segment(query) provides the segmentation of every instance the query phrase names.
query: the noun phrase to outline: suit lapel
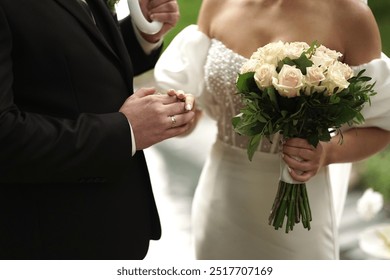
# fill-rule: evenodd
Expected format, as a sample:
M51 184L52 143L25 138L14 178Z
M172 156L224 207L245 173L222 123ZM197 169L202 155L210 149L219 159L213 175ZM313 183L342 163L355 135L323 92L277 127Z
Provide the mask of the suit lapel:
M113 47L110 45L102 33L80 7L76 0L54 0L76 18L87 31L92 36L101 44L117 59L124 69L124 76L130 88L132 85L131 77L133 77L132 64L119 29L119 27L108 9L104 7L105 3L101 0L95 0L90 4L96 5L99 15L95 16L95 20L100 20L101 24L105 24L110 36Z
M79 2L78 4L76 0L54 0L57 2L71 14L75 17L91 36L95 38L101 44L107 49L118 59L117 55L105 38L103 34L99 31L97 27L91 20L85 12L79 7Z
M104 0L90 0L91 4L96 5L97 12L101 13L101 18L106 20L100 23L106 28L107 34L110 38L110 40L114 47L116 52L119 57L122 64L126 72L127 77L133 77L131 66L131 61L122 36L117 20L112 16L111 12L107 8Z

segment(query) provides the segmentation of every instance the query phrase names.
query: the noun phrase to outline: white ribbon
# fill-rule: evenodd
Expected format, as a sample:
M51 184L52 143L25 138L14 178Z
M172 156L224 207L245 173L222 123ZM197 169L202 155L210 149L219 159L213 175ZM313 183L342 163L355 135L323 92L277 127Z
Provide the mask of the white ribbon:
M127 0L128 5L131 16L134 22L139 29L144 33L153 35L160 31L163 25L161 22L153 21L154 22L149 22L144 16L141 10L140 5L138 0Z
M289 168L285 161L281 158L280 161L280 181L282 181L286 183L293 184L302 184L302 182L295 181L290 175Z

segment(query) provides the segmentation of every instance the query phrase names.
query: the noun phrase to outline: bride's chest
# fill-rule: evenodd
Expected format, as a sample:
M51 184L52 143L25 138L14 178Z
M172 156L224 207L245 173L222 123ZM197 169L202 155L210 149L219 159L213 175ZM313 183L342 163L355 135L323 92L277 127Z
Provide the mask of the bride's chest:
M205 66L205 77L206 87L209 92L216 97L217 102L222 104L222 106L228 105L227 102L234 103L237 107L241 106L240 98L236 94L236 79L242 65L247 59L226 47L223 43L213 38L208 54Z

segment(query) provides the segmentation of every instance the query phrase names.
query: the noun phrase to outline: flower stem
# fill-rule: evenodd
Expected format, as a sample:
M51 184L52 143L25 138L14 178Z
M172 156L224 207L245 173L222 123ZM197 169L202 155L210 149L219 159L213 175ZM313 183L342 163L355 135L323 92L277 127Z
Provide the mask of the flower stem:
M293 230L296 223L302 222L304 228L310 229L310 222L312 218L309 202L306 186L305 184L292 184L284 182L280 180L276 196L270 213L269 220L269 224L273 226L277 230L282 227L284 223L285 217L287 217L285 228L286 233Z
M285 215L286 217L286 211L288 204L289 200L289 196L291 192L292 186L293 185L283 182L282 181L283 187L284 188L286 188L286 190L281 200L281 204L280 205L277 209L276 216L273 226L277 229L283 226Z
M269 225L271 225L273 220L274 220L278 207L279 208L281 201L282 197L284 196L285 190L284 186L282 181L279 181L277 193L272 207L270 212L269 221Z

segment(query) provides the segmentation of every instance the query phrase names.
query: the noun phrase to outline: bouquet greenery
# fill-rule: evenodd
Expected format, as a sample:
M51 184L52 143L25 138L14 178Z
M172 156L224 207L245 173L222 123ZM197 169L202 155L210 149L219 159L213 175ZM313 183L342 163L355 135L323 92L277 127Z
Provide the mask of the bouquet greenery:
M116 7L115 9L116 4L121 0L108 0L106 1L108 8L109 6L110 11L114 14L116 13Z
M237 88L244 105L240 114L233 118L232 123L236 133L251 137L247 148L249 160L251 160L262 138L280 133L284 139L296 137L305 139L315 148L320 141L329 141L333 135L338 134L342 137L341 127L346 124L350 126L364 122L364 118L361 111L365 104L370 102L370 96L374 95L373 84L368 83L372 78L363 75L364 69L355 76L351 67L339 61L341 54L315 42L310 45L303 42L285 43L280 41L268 44L254 52L250 59L243 65L237 79ZM294 225L302 221L304 228L310 229L311 211L305 183L294 181L282 165L285 161L281 160L281 175L275 200L270 213L269 222L276 230L282 227L287 216L286 233L293 229Z

